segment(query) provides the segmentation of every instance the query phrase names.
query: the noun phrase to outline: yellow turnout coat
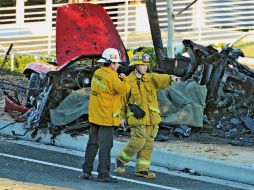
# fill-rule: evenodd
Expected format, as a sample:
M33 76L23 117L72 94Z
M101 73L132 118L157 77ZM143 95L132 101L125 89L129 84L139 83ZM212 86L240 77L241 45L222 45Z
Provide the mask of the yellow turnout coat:
M151 73L147 73L140 79L137 78L133 71L128 77L130 85L130 91L123 98L123 102L121 112L121 118L127 118L128 126L154 125L158 125L161 121L160 112L158 105L157 94L157 89L164 88L171 85L172 80L171 79L171 75L163 74ZM136 104L142 108L146 113L145 117L142 119L136 119L133 114L128 107L128 103Z
M118 74L110 68L106 67L102 67L95 72L91 82L91 89L89 105L89 122L100 125L107 126L119 126L120 122L121 96L125 95L130 89L128 79L125 75L122 81L118 78Z

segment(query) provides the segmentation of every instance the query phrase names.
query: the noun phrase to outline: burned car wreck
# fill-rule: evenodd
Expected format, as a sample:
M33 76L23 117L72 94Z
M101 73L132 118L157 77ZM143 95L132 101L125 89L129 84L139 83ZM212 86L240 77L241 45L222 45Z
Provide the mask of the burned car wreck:
M103 7L99 5L95 5L87 3L81 4L69 4L59 7L57 11L56 32L56 62L36 62L30 63L24 71L24 75L30 80L28 86L18 86L5 81L1 81L1 87L7 96L5 100L5 111L20 111L24 114L17 118L18 121L25 121L27 129L32 129L36 132L38 128L48 128L51 126L50 114L50 110L58 106L62 100L68 96L71 92L84 88L89 87L92 76L95 70L101 66L97 61L101 56L104 49L111 47L119 50L122 60L126 63L128 63L127 53L118 33L109 16ZM25 102L20 101L18 94L26 96ZM78 119L74 123L88 119L85 116ZM57 128L63 129L62 126L53 127L53 132ZM12 96L8 91L14 92Z
M212 127L216 129L216 135L220 135L224 137L234 137L248 133L253 133L254 129L254 74L254 70L237 62L238 56L244 56L240 50L226 46L219 52L215 49L209 46L205 47L188 40L184 40L183 43L187 50L190 60L190 64L186 68L185 72L182 76L185 82L194 81L200 85L205 85L207 89L207 94L205 102L206 105L204 111L204 127Z
M101 6L83 3L68 5L58 8L57 19L56 45L57 49L57 63L46 63L38 62L29 64L24 73L29 79L28 87L14 85L0 80L1 90L14 92L14 94L6 93L5 106L5 112L18 111L22 114L16 116L17 122L23 121L27 129L33 131L32 135L35 136L38 130L43 129L49 130L53 139L62 132L70 133L74 135L84 131L89 127L87 111L90 89L90 81L95 70L101 66L97 61L101 56L103 50L108 47L114 47L120 51L122 60L128 65L129 61L125 48L109 16ZM157 56L158 62L160 62L154 72L162 72L182 77L181 85L176 85L171 88L158 91L158 97L162 119L161 128L183 129L183 136L187 136L190 128L204 127L216 129L216 135L226 135L233 138L238 135L253 134L254 130L254 70L236 61L239 56L244 56L240 50L225 46L220 52L210 46L205 47L188 40L183 40L183 44L188 52L189 57L180 57L167 63ZM128 66L121 66L118 72L129 73L134 69ZM26 96L26 101L22 102L18 97L18 92ZM94 26L94 21L83 17L96 19L98 25ZM97 18L96 15L104 15Z

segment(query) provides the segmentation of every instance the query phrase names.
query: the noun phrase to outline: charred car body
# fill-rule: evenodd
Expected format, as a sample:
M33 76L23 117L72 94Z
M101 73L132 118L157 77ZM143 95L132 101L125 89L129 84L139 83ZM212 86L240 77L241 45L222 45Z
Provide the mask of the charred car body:
M236 61L240 56L244 56L242 52L238 49L234 49L230 47L226 46L219 52L215 49L209 46L207 47L203 47L188 40L184 40L183 43L189 54L191 62L191 66L184 76L188 80L195 80L198 84L207 86L208 93L206 101L206 106L205 113L212 118L217 118L217 120L212 124L218 128L224 128L226 132L234 129L241 133L245 131L245 128L235 129L238 127L247 127L249 131L254 132L254 70Z
M100 67L97 60L105 49L109 47L115 48L119 50L122 60L127 63L128 59L125 48L109 16L102 6L85 3L82 4L70 4L59 7L57 12L56 31L56 63L35 62L29 64L24 73L29 79L29 87L24 89L28 96L26 105L29 109L29 112L26 108L20 109L24 112L27 111L20 119L25 119L27 127L35 129L39 127L44 129L50 125L49 116L49 110L58 106L61 101L73 91L90 86L90 81L95 70ZM18 108L22 108L21 104L17 103L16 98L10 96L6 98L6 104L5 111L11 111Z
M77 118L65 124L59 125L52 124L51 111L59 106L62 101L74 91L81 89L89 89L91 77L96 69L100 67L96 60L100 57L104 49L111 47L118 49L121 55L121 59L128 65L129 60L124 46L110 18L104 9L100 5L84 4L72 4L59 7L57 12L56 37L56 53L57 63L31 63L23 73L30 79L28 88L23 88L28 95L26 107L21 106L19 102L12 97L6 98L6 111L10 111L18 109L25 113L17 120L24 120L28 129L32 129L36 132L40 128L45 128L50 129L54 136L58 134L62 131L72 130L76 128L87 126L87 114L83 113ZM161 72L178 75L187 83L193 81L200 85L205 85L207 88L207 93L205 114L209 116L217 109L225 109L230 112L228 121L214 121L213 125L219 126L230 122L230 118L239 118L240 125L248 127L253 132L254 104L254 71L246 66L242 65L236 61L238 57L242 55L241 51L226 46L221 52L211 47L206 47L196 44L189 40L184 40L183 43L189 54L189 58L185 57L180 57L177 59L167 59L163 54L163 47L161 38L157 13L155 1L146 1L152 36L158 65L157 72ZM133 69L129 67L120 67L120 69L128 74Z

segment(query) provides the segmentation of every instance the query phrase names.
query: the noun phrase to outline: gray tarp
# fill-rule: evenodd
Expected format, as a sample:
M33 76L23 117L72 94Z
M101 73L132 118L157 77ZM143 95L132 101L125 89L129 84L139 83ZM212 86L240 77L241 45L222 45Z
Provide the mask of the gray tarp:
M178 84L173 84L171 88L163 89L158 92L158 99L161 112L162 116L162 123L160 124L167 125L174 125L185 124L194 127L203 127L203 113L205 106L205 101L207 93L206 85L201 86L194 82L184 83L186 82L181 82Z
M89 100L90 88L82 88L82 89L75 91L74 91L63 100L55 109L51 109L50 112L50 116L51 122L55 125L64 125L69 123L77 119L81 116L85 114L88 114L88 106Z
M180 82L179 84L175 84L170 88L165 89L158 92L158 98L161 112L162 116L162 124L167 125L171 125L186 124L190 126L197 127L203 127L203 112L205 105L205 100L207 92L206 86L201 86L193 82L188 83ZM88 113L88 107L90 88L82 88L82 89L75 91L69 95L54 109L50 110L50 116L51 122L55 125L64 125L69 123L75 120L81 116Z

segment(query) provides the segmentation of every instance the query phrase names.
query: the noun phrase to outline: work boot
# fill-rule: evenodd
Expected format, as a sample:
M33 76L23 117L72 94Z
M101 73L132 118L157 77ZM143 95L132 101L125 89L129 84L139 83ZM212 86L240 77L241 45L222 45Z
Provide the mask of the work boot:
M97 181L101 182L110 183L117 183L118 182L117 178L113 178L112 176L104 177L99 177L98 175Z
M136 172L136 176L143 177L149 179L155 179L156 178L156 174L152 172L148 171L138 171L140 172Z
M88 180L93 179L93 175L90 173L83 173L81 177L82 178L86 180Z
M121 173L125 173L125 170L124 163L117 159L116 160L115 167L115 171L118 173L123 174Z

